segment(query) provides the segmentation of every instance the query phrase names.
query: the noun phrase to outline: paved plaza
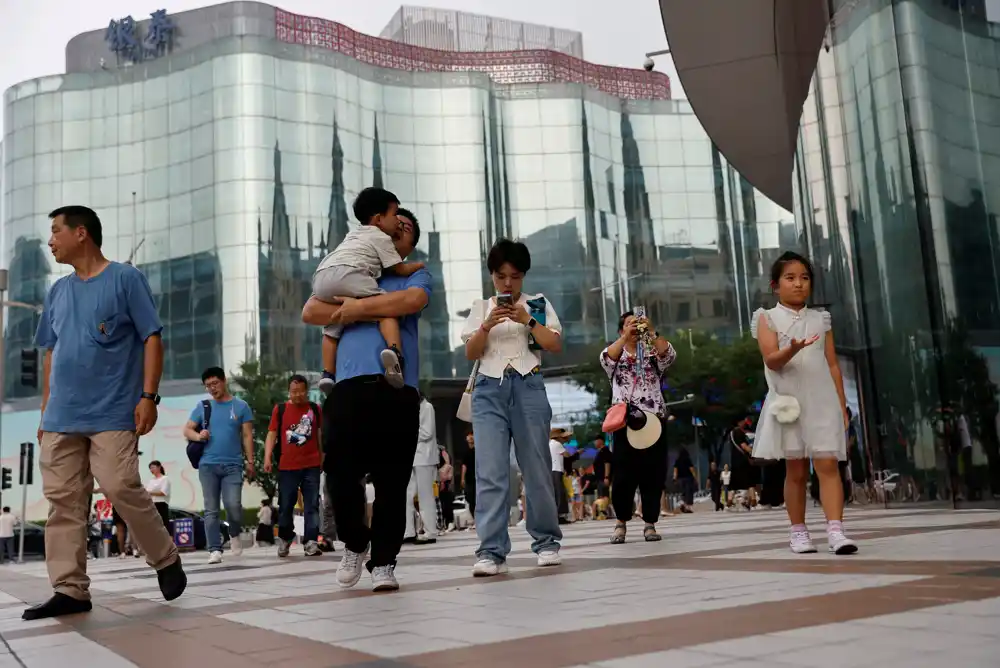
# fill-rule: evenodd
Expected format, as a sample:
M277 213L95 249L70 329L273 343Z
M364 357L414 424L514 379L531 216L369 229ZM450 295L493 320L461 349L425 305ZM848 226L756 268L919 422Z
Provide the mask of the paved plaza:
M610 522L566 526L563 567L538 569L528 551L529 538L522 529L513 529L514 547L509 576L483 580L470 578L474 534L450 534L431 546L405 548L397 572L403 589L398 593L372 594L367 575L355 590L343 591L333 581L339 556L275 558L273 551L255 548L218 566L207 566L205 553L186 555L190 584L181 600L162 602L154 574L136 559L91 561L95 609L90 615L34 622L20 621L24 603L43 600L49 593L42 562L0 568L0 667L46 668L52 666L174 668L201 665L217 668L292 665L299 667L442 668L508 666L519 668L708 668L748 661L775 667L997 668L1000 642L1000 512L904 509L850 511L846 523L862 551L851 557L832 557L819 539L820 554L793 556L786 550L786 520L783 511L689 515L664 519L662 543L642 543L641 524L632 524L626 545L609 545ZM822 538L820 515L810 510L815 539Z

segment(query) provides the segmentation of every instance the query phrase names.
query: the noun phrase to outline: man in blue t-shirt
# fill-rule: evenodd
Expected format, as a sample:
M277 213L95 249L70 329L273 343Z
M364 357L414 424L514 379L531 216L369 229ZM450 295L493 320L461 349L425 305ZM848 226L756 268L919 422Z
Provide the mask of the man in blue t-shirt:
M222 563L222 540L219 518L220 504L225 507L229 524L231 554L238 558L242 553L242 496L244 467L249 480L254 476L253 412L246 402L230 394L223 368L211 367L203 372L202 381L211 398L208 402L210 408L207 423L205 419L204 402L198 402L183 429L186 440L205 443L205 449L198 465L199 480L202 487L205 510L204 522L207 548L210 554L209 564Z
M45 531L46 564L54 595L46 602L24 611L23 619L36 620L92 610L86 564L88 510L95 477L157 574L161 592L168 601L182 595L187 581L175 546L140 479L138 467L138 438L150 432L157 421L158 389L163 363L162 325L146 278L132 266L109 261L102 255L102 225L95 211L83 206L68 206L53 210L49 246L56 263L72 265L74 271L55 282L47 296L34 340L43 350L41 421L38 432L43 493L51 505Z
M338 584L346 588L357 584L370 551L368 565L375 592L399 589L393 572L405 532L405 498L417 445L420 397L417 389L419 373L418 336L418 316L430 299L431 276L424 268L407 277L384 274L378 284L388 293L357 300L345 299L340 308L311 298L303 310L304 323L319 325L334 323L347 325L337 348L336 383L323 408L324 466L333 500L338 535L345 544L345 553L337 572ZM399 317L404 364L404 388L395 389L386 382L380 355L386 344L378 329L377 319ZM403 259L412 253L420 236L417 218L401 207L396 214L404 228L396 247ZM370 473L375 490L375 506L370 529L364 522L366 505L365 490L359 481Z

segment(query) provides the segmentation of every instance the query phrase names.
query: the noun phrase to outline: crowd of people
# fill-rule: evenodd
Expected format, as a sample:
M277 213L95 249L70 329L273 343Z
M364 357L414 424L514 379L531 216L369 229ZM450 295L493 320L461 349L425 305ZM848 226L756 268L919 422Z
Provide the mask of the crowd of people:
M431 278L423 264L406 262L421 238L418 219L383 188L365 188L352 206L359 224L319 266L302 321L323 328L322 406L309 402L306 377L290 378L287 399L273 408L265 446L264 470L278 470L277 555L285 558L297 537L306 556L319 556L335 536L344 546L335 579L342 588L354 587L367 569L375 592L397 590L396 563L403 541L433 543L438 525L434 495L450 500L461 486L479 539L471 575L486 578L504 574L512 547L509 530L518 507L539 568L561 565L562 524L586 516L614 518L610 541L626 543L628 520L640 516L644 542L663 539L656 526L668 477L674 481L689 512L698 483L696 468L685 450L667 469L668 408L660 387L678 353L640 308L620 314L617 337L599 355L613 396L591 468L580 473L565 446L571 434L551 427L552 413L543 377L545 359L562 351L562 324L545 294L525 290L533 259L525 243L499 239L485 258L495 294L472 302L461 336L473 368L467 389L468 450L458 475L449 456L438 447L433 409L418 389L418 319L431 298ZM52 211L49 246L56 261L73 267L47 294L35 341L44 350L40 464L45 496L51 506L46 529L46 562L54 596L24 612L26 620L90 611L92 606L86 566L87 514L96 479L156 576L165 600L181 596L188 582L168 524L170 486L162 463L152 462L147 485L139 480L138 443L156 424L163 359L162 326L148 282L137 268L108 260L101 252L102 226L94 210L74 205ZM805 525L806 488L812 460L826 517L829 550L842 555L858 549L842 529L843 496L838 461L845 461L849 418L827 313L808 308L813 269L806 258L787 252L774 265L770 279L778 305L753 314L752 333L759 343L768 389L751 447L746 420L729 432L733 448L732 470L713 468L708 478L717 510L727 489L756 490L761 464L784 463L783 497L790 520L790 549L798 554L817 550ZM253 414L247 402L231 393L223 368L213 366L201 375L209 397L195 405L184 427L191 463L197 468L205 503L204 523L210 564L224 559L219 511L226 510L232 557L242 553L242 487L255 476ZM259 515L265 539L276 518L267 501ZM293 523L298 498L304 514L301 536ZM419 500L421 532L414 518L414 498Z

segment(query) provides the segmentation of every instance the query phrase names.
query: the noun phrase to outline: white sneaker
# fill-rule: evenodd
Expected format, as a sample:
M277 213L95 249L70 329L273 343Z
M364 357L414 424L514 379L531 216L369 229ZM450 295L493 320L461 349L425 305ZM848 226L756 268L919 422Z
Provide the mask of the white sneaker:
M828 532L828 546L829 552L838 555L847 555L856 553L859 550L857 544L846 536L843 532L837 531L832 532Z
M209 558L208 563L211 564L217 564L222 563L223 559L222 551L212 551Z
M231 556L236 557L241 557L243 553L243 547L242 540L240 536L232 537L230 543Z
M549 550L538 553L537 558L538 567L548 567L562 565L562 560L559 551Z
M490 577L508 573L508 567L506 563L499 563L487 558L482 558L477 561L473 568L473 577Z
M284 558L289 556L290 548L290 542L279 537L275 537L275 542L277 550L277 556L280 558Z
M361 553L356 553L346 548L340 564L337 570L337 581L339 586L343 588L350 588L356 585L361 578L364 562L368 554L369 548L366 546L365 550Z
M394 575L395 565L379 566L373 568L371 573L372 583L372 591L377 592L398 590L399 586L398 582Z
M404 380L399 358L394 350L390 349L385 349L380 353L380 358L385 371L385 377L390 386L398 389L404 387Z
M807 531L792 531L790 535L790 550L796 554L817 553L817 549L811 539L809 532Z

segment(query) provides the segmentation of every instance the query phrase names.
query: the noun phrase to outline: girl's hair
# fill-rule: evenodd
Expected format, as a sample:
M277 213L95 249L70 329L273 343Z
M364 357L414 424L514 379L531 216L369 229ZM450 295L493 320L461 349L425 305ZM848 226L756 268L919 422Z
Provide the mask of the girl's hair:
M814 275L813 267L810 261L804 256L792 251L786 251L779 256L772 265L770 278L772 287L777 285L786 266L791 263L795 262L802 263L811 279Z
M165 469L162 464L159 460L152 460L149 465L151 467L155 466L159 468L161 474L166 475Z

